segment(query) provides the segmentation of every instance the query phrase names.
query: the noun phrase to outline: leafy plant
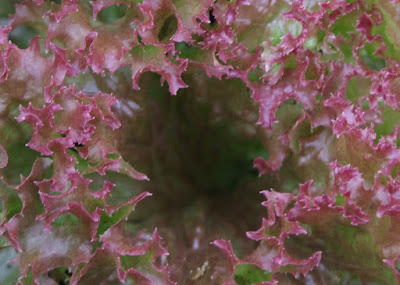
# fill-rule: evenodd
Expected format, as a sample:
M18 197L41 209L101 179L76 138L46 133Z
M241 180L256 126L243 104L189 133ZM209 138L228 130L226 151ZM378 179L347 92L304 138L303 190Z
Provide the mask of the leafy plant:
M399 283L400 231L400 139L400 30L398 25L400 2L395 0L281 0L139 0L60 0L0 0L0 221L0 284L381 284Z

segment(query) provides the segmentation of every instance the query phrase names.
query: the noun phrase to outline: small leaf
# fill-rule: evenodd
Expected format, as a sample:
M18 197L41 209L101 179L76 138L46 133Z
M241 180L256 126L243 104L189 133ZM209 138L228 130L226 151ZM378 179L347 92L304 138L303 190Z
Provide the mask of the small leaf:
M264 281L270 281L272 273L268 271L262 269L254 265L250 264L241 264L236 267L235 272L235 281L236 281L238 285L246 285L260 283Z

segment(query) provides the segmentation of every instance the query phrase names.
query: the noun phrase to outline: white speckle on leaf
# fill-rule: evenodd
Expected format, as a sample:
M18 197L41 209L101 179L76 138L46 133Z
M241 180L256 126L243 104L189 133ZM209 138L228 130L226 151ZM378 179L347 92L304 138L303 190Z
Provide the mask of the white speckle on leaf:
M201 267L197 267L195 274L190 278L190 279L194 281L197 280L202 277L208 268L209 264L208 260L206 260Z

